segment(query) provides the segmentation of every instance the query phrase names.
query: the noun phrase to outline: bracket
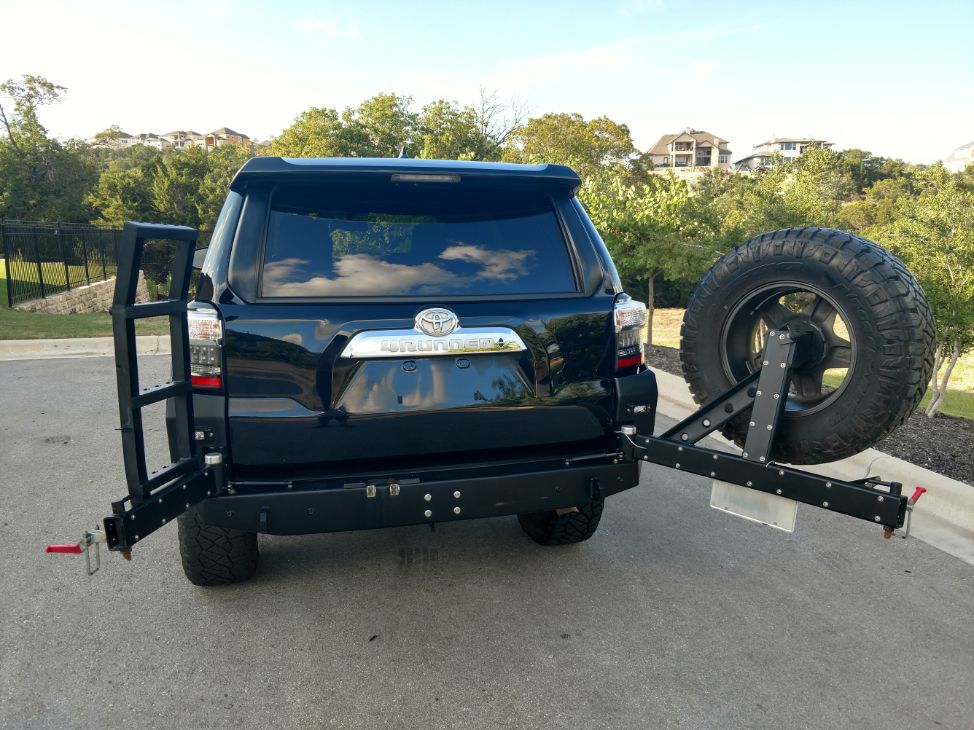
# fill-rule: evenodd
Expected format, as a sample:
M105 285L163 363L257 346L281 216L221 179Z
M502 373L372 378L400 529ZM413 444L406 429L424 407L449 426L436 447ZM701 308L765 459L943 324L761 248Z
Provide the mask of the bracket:
M621 446L626 459L647 461L777 495L882 525L888 538L894 529L903 526L909 500L901 492L901 485L873 478L851 481L830 478L771 462L769 458L787 398L792 371L810 358L813 341L808 325L789 325L779 331L769 330L760 368L660 436L622 433ZM749 411L749 428L742 453L738 455L697 447L696 443L734 418Z

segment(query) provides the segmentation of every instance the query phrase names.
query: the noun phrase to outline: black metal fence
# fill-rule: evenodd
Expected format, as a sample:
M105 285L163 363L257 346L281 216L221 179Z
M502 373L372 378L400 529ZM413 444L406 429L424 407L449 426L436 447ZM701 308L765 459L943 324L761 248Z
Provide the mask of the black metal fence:
M40 298L114 277L117 269L117 241L122 231L77 224L0 221L0 238L6 278L6 304L11 307L22 302Z

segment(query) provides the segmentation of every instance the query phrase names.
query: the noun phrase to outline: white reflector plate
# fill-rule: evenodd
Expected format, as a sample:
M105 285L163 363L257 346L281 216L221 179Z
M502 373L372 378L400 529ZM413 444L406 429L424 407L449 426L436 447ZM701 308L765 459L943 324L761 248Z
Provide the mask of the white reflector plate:
M788 532L794 532L797 514L797 502L780 496L714 479L711 496L711 507L718 510Z

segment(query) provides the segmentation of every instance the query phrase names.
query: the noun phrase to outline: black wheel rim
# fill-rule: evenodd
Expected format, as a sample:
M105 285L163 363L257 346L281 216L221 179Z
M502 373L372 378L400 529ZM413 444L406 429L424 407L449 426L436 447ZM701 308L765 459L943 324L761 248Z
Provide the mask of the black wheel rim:
M818 340L820 356L794 370L786 404L786 415L798 417L818 412L836 400L849 383L857 360L857 345L851 321L839 303L826 292L807 284L795 282L779 282L752 291L739 300L724 323L720 340L720 354L725 373L732 382L738 382L759 367L766 337L769 331L776 331L793 322L803 322L810 325Z

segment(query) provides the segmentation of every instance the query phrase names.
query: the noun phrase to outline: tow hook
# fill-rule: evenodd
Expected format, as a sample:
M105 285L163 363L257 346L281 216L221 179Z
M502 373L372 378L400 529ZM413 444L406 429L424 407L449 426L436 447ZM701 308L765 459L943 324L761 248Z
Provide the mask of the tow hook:
M79 543L73 544L48 544L44 552L49 553L74 554L85 554L87 576L91 576L100 569L100 553L99 544L106 542L106 536L104 530L97 529L89 531L85 531ZM131 560L131 553L123 553L123 557ZM92 546L94 550L94 561L91 557Z
M927 492L926 488L921 486L917 486L913 494L909 499L907 503L907 510L905 528L902 537L905 540L909 535L912 512L915 505L921 496Z

